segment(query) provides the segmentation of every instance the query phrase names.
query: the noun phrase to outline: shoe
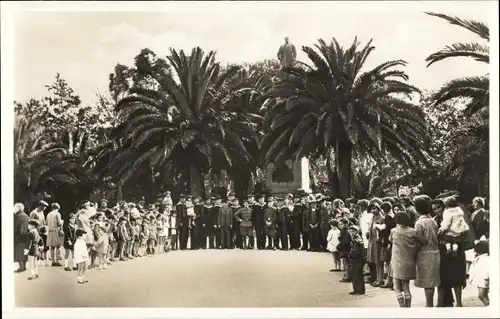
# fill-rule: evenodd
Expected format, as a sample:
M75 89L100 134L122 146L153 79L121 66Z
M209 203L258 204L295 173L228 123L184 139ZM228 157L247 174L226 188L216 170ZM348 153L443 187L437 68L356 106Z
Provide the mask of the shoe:
M64 270L67 271L71 271L73 270L69 267L65 267Z
M78 280L78 284L85 284L89 281L84 280Z
M343 279L339 280L339 282L347 283L351 282L351 280L347 278L341 278Z
M393 284L389 283L386 283L381 285L380 284L380 288L391 288L391 289L393 288Z
M28 280L33 280L38 278L35 276L31 276L26 279Z
M381 285L382 284L378 281L374 281L376 282L372 282L370 285L373 287L380 287Z
M329 272L336 272L338 270L334 269L330 269Z
M354 291L349 293L351 295L363 295L366 293L364 292L358 292Z
M78 270L78 267L73 267L72 269L76 271Z
M365 283L370 284L374 282L375 281L373 281L370 279L365 279Z
M37 275L36 273L35 278L38 279L39 277L38 273Z
M21 273L27 270L25 269L27 268L20 268L14 271L16 273Z

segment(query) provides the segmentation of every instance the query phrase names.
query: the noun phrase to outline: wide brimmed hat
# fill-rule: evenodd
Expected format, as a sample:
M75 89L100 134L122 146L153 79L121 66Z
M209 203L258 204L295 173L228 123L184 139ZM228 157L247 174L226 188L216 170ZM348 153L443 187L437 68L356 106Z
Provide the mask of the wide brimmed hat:
M342 199L337 198L333 200L333 204L336 205L341 205L339 204L344 203L342 200Z
M323 194L319 193L315 195L316 201L319 202L323 201L324 199L324 198Z
M309 194L311 195L308 195L307 200L309 203L314 203L316 202L316 198L313 194Z
M49 206L47 202L43 200L40 200L37 205L38 206L42 206L47 207Z

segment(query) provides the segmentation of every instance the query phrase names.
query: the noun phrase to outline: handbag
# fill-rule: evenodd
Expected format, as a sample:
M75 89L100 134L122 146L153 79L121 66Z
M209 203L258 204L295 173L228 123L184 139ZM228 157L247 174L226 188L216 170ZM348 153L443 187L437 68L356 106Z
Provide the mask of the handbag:
M59 236L62 237L64 236L64 230L61 228L59 228L58 233Z

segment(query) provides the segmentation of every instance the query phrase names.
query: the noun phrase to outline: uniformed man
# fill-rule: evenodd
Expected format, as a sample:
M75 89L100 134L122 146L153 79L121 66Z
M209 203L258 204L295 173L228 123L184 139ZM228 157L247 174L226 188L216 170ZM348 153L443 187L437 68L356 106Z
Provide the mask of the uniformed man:
M211 217L211 210L213 206L212 204L215 197L208 197L205 202L203 206L201 217L201 246L202 250L207 248L207 237L209 242L208 248L214 248L214 240L215 238L213 225Z
M265 224L264 219L264 211L266 206L265 199L264 195L259 195L257 198L257 202L254 206L253 213L252 222L254 226L256 237L257 249L261 250L265 248L266 237L264 229Z
M309 199L309 203L310 207L306 211L306 217L304 222L307 229L309 233L309 250L314 251L319 251L319 241L320 231L319 227L321 219L320 212L317 206L316 196L310 194Z
M292 199L288 196L283 199L280 199L278 206L277 214L277 218L278 234L277 238L279 242L277 246L281 249L285 251L289 249L288 230L291 218L291 215L293 208L291 204Z
M301 247L300 235L301 233L301 208L300 198L297 193L293 198L293 203L289 207L291 211L290 225L289 229L290 239L290 249L294 249L299 250Z
M253 194L249 194L247 198L249 207L253 212L254 206L256 204L255 197ZM247 247L249 249L253 249L254 247L255 240L254 233L253 224L252 226L252 231L248 239L249 239L249 243Z
M327 236L330 229L330 225L329 220L330 218L328 209L327 209L324 196L321 194L317 194L316 200L317 200L319 208L320 214L320 246L323 251L327 251Z
M179 221L179 250L183 250L187 249L187 244L189 237L189 219L187 215L187 210L185 205L186 199L185 195L181 194L180 199L176 207L177 214Z
M233 237L233 241L234 247L241 249L243 248L241 233L240 234L239 227L240 229L239 221L233 218L233 225L232 229L233 229L232 233ZM239 201L236 197L232 200L231 205L233 215L241 208L241 204L240 206Z
M264 209L265 234L267 236L268 242L266 249L272 249L276 250L277 248L276 238L277 232L277 225L276 221L277 215L277 210L275 206L275 198L271 194L268 198L268 202Z
M107 199L103 198L102 200L101 198L100 204L97 210L97 212L102 213L103 213L107 210L108 206L109 203Z
M252 210L250 207L250 201L246 199L243 203L243 207L238 209L234 215L234 218L238 221L240 228L239 229L243 244L243 249L254 248L250 246L249 239L253 233L252 214ZM238 231L235 228L234 231Z
M232 238L233 216L233 212L231 207L229 207L229 202L223 202L218 212L217 224L220 234L220 238L221 242L220 245L220 249L228 249L232 248Z
M307 223L307 214L309 206L307 194L302 194L300 202L301 210L301 223L302 245L301 250L309 250L310 230Z
M221 209L222 204L222 200L220 196L216 196L214 205L210 210L210 217L211 223L213 226L212 231L213 229L213 235L215 238L215 246L210 248L219 248L221 247L221 243L220 232L218 226L218 221L217 221L220 209Z
M201 217L203 208L202 201L201 197L195 197L193 200L194 210L195 216L193 217L191 231L191 249L195 250L200 248L201 224Z

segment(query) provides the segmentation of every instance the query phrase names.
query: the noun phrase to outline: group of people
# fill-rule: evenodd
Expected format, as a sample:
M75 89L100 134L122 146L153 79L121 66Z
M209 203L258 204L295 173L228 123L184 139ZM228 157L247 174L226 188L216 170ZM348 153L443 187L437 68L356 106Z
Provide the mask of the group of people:
M342 282L352 282L354 295L365 293L365 284L394 290L400 307L411 307L410 281L414 279L416 287L424 288L428 307L434 306L434 291L438 288L438 306L461 305L461 293L468 275L470 282L479 288L479 297L485 305L489 303L488 261L489 216L483 198L476 198L466 211L460 207L456 194L433 200L423 194L412 199L407 196L364 199L359 200L352 198L332 200L321 194L310 194L300 191L282 197L267 195L249 195L241 202L231 193L224 199L218 196L205 199L182 195L175 206L169 191L153 204L147 206L144 197L137 203L118 202L114 207L109 207L106 198L97 205L86 200L76 214L71 214L63 221L58 203L51 203L49 212L45 217L45 211L49 204L41 200L28 217L22 204L15 204L15 257L20 266L18 272L26 271L26 261L31 271L30 280L38 278L38 266L44 262L48 265L48 251L53 266L62 266L60 261L64 259L65 271L78 270L78 283L86 283L85 270L94 267L104 269L114 261L159 254L178 249L251 249L329 251L333 254L333 271L344 271ZM466 258L466 249L470 253L475 248L476 256ZM64 247L64 258L59 250ZM476 239L471 241L470 234Z

